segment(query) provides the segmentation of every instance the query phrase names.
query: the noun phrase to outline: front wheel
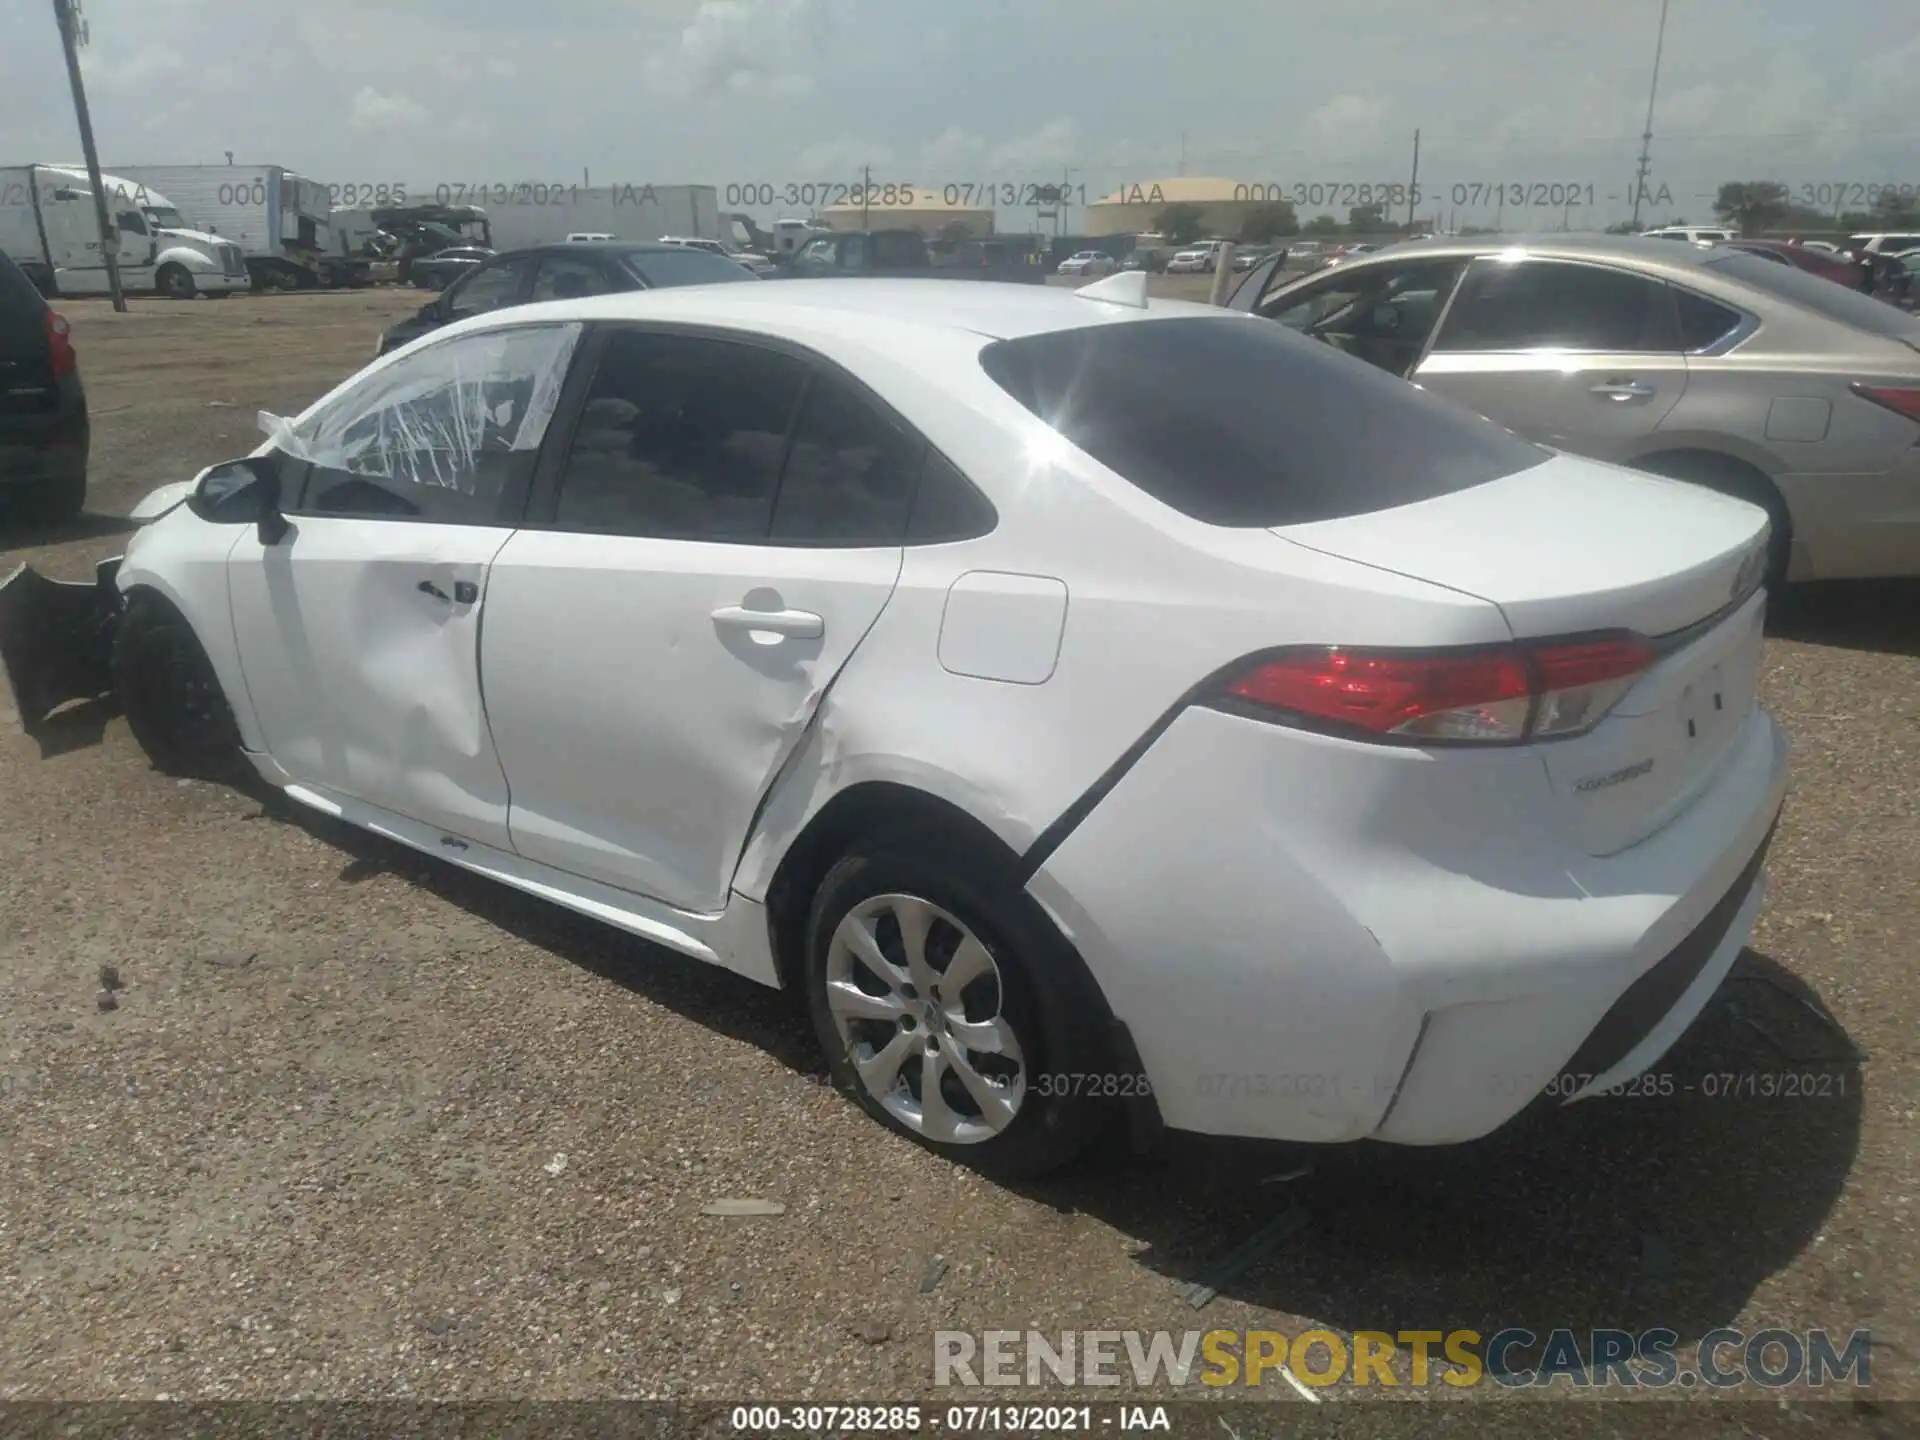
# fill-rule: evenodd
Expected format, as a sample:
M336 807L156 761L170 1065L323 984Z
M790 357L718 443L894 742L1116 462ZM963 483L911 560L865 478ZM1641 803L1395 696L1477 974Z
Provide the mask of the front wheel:
M238 729L211 662L185 618L165 600L149 592L137 592L130 598L114 642L112 662L115 691L134 735L156 768L172 775L218 781L239 781L248 771Z
M163 297L178 300L192 300L196 293L196 286L192 275L182 265L170 264L162 267L156 277L156 288Z
M1115 1119L1117 1087L1105 1073L1098 996L1044 913L1001 868L904 838L875 840L833 865L816 894L807 932L806 985L810 1012L836 1085L879 1122L955 1162L1006 1177L1037 1175L1076 1158Z

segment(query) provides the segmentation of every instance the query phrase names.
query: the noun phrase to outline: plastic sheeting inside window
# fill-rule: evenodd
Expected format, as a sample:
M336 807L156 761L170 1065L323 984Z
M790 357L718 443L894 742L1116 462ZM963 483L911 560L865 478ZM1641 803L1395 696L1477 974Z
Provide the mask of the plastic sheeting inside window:
M385 486L425 486L490 502L497 495L509 456L537 449L552 417L581 328L576 324L517 327L461 337L424 349L372 375L299 427L263 411L260 425L279 449L324 469L337 471Z

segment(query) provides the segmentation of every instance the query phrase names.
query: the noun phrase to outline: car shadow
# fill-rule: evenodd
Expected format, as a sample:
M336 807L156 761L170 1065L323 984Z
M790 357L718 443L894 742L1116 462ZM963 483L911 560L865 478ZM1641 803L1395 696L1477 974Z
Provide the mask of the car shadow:
M1920 656L1920 579L1833 581L1786 586L1771 602L1766 629L1769 637L1840 648Z
M342 863L334 878L343 885L358 885L384 873L397 876L530 944L722 1034L753 1045L796 1072L824 1080L828 1071L803 1012L791 996L482 877L441 859L306 808L261 782L250 782L240 788L260 803L263 818L297 826L341 852Z
M131 519L88 512L66 520L49 521L24 513L16 506L0 501L0 550L33 548L107 537L132 532L136 527Z
M1741 1314L1758 1287L1814 1244L1845 1186L1861 1137L1863 1057L1809 987L1768 957L1747 950L1700 1018L1643 1083L1651 1093L1535 1107L1497 1134L1470 1144L1428 1150L1371 1143L1309 1149L1177 1138L1153 1158L1109 1157L1103 1167L1023 1186L1037 1200L1090 1215L1143 1243L1138 1262L1176 1282L1213 1284L1221 1296L1355 1330L1532 1330L1572 1329L1585 1359L1591 1329L1676 1330L1676 1351ZM1867 1324L1896 1313L1899 1298L1843 1266L1821 1280L1831 1322ZM1308 1225L1266 1259L1233 1276L1215 1273L1223 1258L1293 1204L1307 1209ZM1527 1364L1529 1351L1516 1346L1509 1363ZM1304 1178L1281 1179L1308 1164Z
M1811 987L1769 957L1747 950L1690 1031L1649 1076L1648 1094L1536 1106L1490 1138L1432 1150L1367 1142L1338 1146L1296 1146L1169 1135L1152 1154L1135 1155L1120 1136L1065 1173L1008 1187L1061 1213L1086 1213L1136 1242L1135 1261L1177 1285L1210 1284L1219 1296L1350 1330L1532 1330L1572 1329L1586 1358L1592 1329L1675 1330L1677 1352L1741 1314L1760 1285L1812 1246L1842 1193L1860 1141L1863 1055ZM342 852L341 884L391 872L544 950L715 1031L756 1046L795 1072L823 1081L827 1071L805 1017L791 998L301 807L271 789L254 787L264 815L302 828ZM1900 1297L1843 1264L1818 1282L1834 1323L1869 1325L1898 1309ZM1226 1274L1221 1261L1294 1205L1307 1210L1307 1225L1262 1260ZM1520 1345L1509 1363L1531 1358Z

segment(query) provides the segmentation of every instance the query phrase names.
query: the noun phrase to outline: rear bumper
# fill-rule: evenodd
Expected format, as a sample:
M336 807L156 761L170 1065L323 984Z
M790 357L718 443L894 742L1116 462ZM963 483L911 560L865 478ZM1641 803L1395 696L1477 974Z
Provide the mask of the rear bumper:
M90 426L84 389L76 375L70 374L58 380L57 402L52 408L0 412L0 487L68 479L85 474L90 450Z
M1294 733L1276 746L1272 727L1208 710L1185 712L1043 864L1029 887L1077 947L1133 1039L1166 1126L1209 1134L1329 1142L1372 1137L1407 1144L1458 1143L1496 1130L1562 1075L1591 1071L1598 1090L1652 1065L1693 1019L1736 958L1759 906L1764 847L1785 794L1787 742L1775 723L1758 710L1747 719L1707 790L1664 828L1627 850L1596 858L1566 840L1548 812L1538 758L1521 751L1473 756L1467 764Z

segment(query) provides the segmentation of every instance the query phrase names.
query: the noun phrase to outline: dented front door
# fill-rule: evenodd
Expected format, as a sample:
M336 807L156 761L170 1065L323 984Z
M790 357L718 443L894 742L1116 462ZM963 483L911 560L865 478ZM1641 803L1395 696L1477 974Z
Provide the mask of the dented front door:
M249 695L270 755L294 780L357 798L439 828L449 836L507 849L507 789L482 708L478 660L489 564L513 532L499 527L411 522L307 514L290 516L291 530L279 543L264 547L251 529L241 538L229 562L236 635Z

